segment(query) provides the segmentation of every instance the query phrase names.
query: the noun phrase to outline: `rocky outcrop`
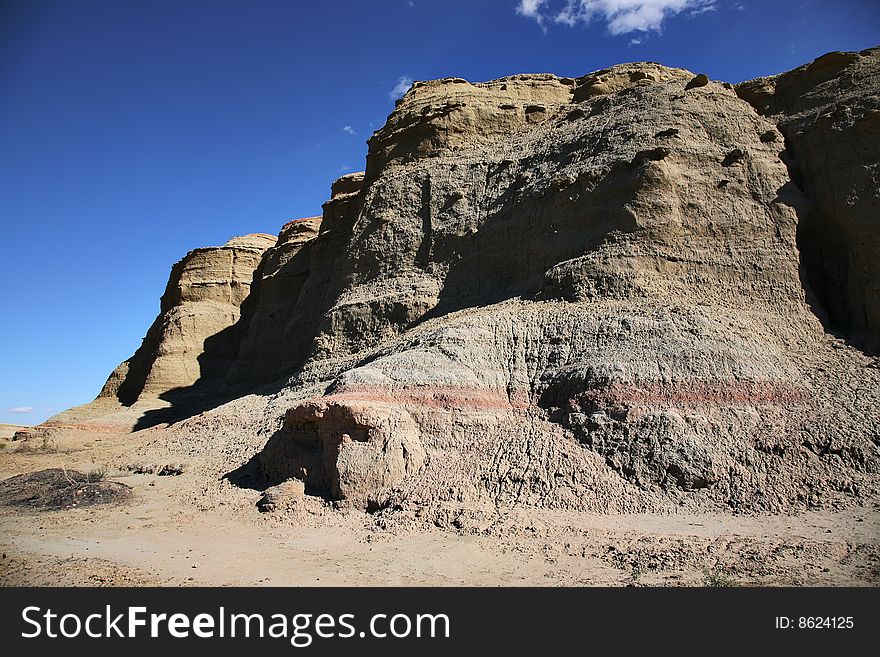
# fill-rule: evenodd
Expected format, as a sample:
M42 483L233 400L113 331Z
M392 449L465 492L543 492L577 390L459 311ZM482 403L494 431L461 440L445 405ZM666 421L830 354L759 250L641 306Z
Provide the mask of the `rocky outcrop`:
M805 475L799 446L804 408L824 404L791 348L814 343L822 335L800 278L797 210L809 205L782 162L784 143L773 122L759 116L728 85L658 65L625 65L572 81L526 75L476 86L457 79L413 86L370 145L365 187L345 204L330 203L321 232L348 236L317 283L307 305L321 321L300 325L317 332L293 386L334 371L327 397L295 406L259 458L270 478L300 477L312 491L371 507L398 501L473 500L609 510L644 508L656 503L649 491L662 490L666 500L714 499L735 506L786 508L832 474L827 460ZM403 435L427 455L416 474L399 465L413 448L388 439L386 414L396 406L411 418ZM848 468L876 467L876 449L840 428L832 440L851 444ZM369 450L357 469L345 469L341 455L353 448ZM360 434L375 438L348 441L341 417L357 417ZM540 120L527 120L526 105L541 105Z
M283 428L278 437L269 443L259 458L264 474L272 479L294 478L305 483L305 492L345 500L364 508L378 508L384 501L383 492L402 484L407 475L417 473L427 457L419 439L419 428L403 406L397 403L357 403L349 399L337 402L332 397L294 407L286 415Z
M799 243L811 285L833 325L840 329L867 332L880 337L880 163L880 47L859 52L832 52L790 72L743 83L737 86L737 93L778 125L785 138L788 163L794 179L808 193L810 205L804 212L799 232Z
M309 252L300 253L318 233L321 223L321 216L290 221L282 227L275 245L267 250L256 272L252 298L242 320L243 336L238 352L238 356L228 375L229 381L274 380L293 365L285 357L296 337L296 321L291 312L296 303L303 285L310 272Z
M265 250L274 244L275 238L264 233L231 238L224 246L194 249L173 266L165 292L162 296L159 315L148 331L141 346L131 358L120 365L110 376L98 397L116 397L127 406L142 398L156 398L174 390L186 388L203 379L223 379L238 350L238 337L233 329L239 319L241 306L249 294L254 273Z
M416 82L405 96L400 99L385 125L370 138L367 162L367 177L372 178L393 162L404 162L454 152L461 148L468 149L479 143L492 145L513 134L527 132L569 110L572 104L588 98L673 79L690 79L692 75L681 69L671 69L652 62L617 66L578 78L562 78L552 75L515 75L484 83L471 83L461 78L446 78L441 80Z
M255 460L270 485L301 481L304 491L370 510L432 504L522 505L613 512L712 505L770 511L844 503L877 487L880 375L864 357L837 350L822 326L812 290L826 298L814 261L816 219L831 214L865 239L852 253L870 253L863 189L849 215L832 175L824 202L815 182L823 148L793 134L796 109L775 110L783 79L734 86L654 63L620 65L576 79L527 74L475 85L456 78L415 84L369 143L366 171L337 180L321 217L290 222L263 256L223 357L238 351L225 376L229 382L278 382L265 414L251 419L253 430L272 434ZM845 310L871 328L873 293L866 284L876 263L848 269ZM877 149L878 138L856 127L871 117L852 119L865 154ZM852 93L852 107L873 94L871 84ZM873 54L857 61L876 72ZM837 73L828 75L830 85L845 84Z

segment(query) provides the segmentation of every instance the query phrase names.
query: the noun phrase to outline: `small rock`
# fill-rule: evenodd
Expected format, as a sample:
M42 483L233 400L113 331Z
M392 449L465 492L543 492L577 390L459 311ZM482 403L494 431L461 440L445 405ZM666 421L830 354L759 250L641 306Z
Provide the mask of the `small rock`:
M156 474L159 476L176 476L181 475L184 471L184 466L181 464L172 465L168 464L161 467Z
M739 148L735 148L728 153L725 157L722 162L722 166L729 167L738 162L745 157L745 151Z
M267 489L263 493L263 495L257 503L257 507L260 512L269 512L290 507L294 505L305 496L305 483L296 479L288 479L287 481Z
M709 82L709 79L707 75L701 73L697 75L687 84L685 88L689 89L706 86Z

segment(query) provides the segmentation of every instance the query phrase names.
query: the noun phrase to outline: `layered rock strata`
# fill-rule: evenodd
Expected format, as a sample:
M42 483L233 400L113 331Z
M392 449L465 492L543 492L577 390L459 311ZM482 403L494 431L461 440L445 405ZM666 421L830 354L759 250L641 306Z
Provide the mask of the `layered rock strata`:
M370 142L365 172L337 180L321 217L291 222L252 268L254 284L235 324L219 353L226 382L277 382L282 391L267 403L283 420L256 459L268 483L299 480L306 491L370 510L441 503L521 505L617 512L699 505L774 511L848 501L875 489L880 460L880 377L856 356L835 354L826 329L876 330L876 184L871 163L880 141L871 129L878 67L875 52L835 55L781 77L733 85L651 63L620 65L579 78L524 74L477 85L457 78L414 84ZM143 386L140 395L193 377L190 371ZM173 332L153 328L144 344L173 344ZM853 152L842 173L831 166L844 156L834 139ZM837 93L843 101L840 118L827 108ZM133 358L162 373L161 358Z
M111 374L99 397L115 397L128 406L143 397L156 398L174 390L184 389L203 379L222 379L237 355L239 339L235 330L243 302L248 298L254 274L265 251L275 243L275 237L263 233L231 238L224 246L195 249L174 265L160 303L160 312L137 351Z
M804 215L800 230L801 253L813 288L831 323L840 328L880 335L880 166L880 47L858 52L832 52L787 73L746 82L737 86L737 92L761 113L774 121L785 137L789 165L794 178L810 196L811 203Z

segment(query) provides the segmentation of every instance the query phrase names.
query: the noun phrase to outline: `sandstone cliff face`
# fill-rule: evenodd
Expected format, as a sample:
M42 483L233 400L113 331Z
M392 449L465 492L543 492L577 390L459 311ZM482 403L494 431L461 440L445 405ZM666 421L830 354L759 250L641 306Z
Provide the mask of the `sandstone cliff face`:
M231 329L239 319L241 305L248 296L254 273L265 250L275 243L275 237L263 233L231 238L224 246L195 249L173 266L160 306L160 314L148 331L141 346L131 358L120 365L111 375L98 397L116 397L128 406L143 397L158 397L170 391L190 386L200 379L223 377L237 353L238 342Z
M834 326L880 335L880 168L880 47L860 52L830 53L790 72L737 85L737 92L761 113L775 121L784 135L793 177L811 197L812 206L805 214L800 233L801 250L812 285Z
M295 336L296 328L290 312L310 271L307 254L299 254L317 234L321 224L321 216L290 221L282 227L275 245L266 251L256 273L252 300L242 319L242 325L246 331L238 350L238 358L228 375L230 381L248 380L257 378L273 380L291 365L283 358Z
M756 81L738 87L656 64L627 64L574 79L525 74L478 85L454 79L415 84L369 143L366 171L337 181L321 217L289 223L257 267L253 286L224 355L237 352L226 379L233 382L286 382L253 425L255 435L273 413L283 420L255 459L270 482L298 478L308 492L371 509L452 503L535 506L620 512L701 504L776 511L810 505L839 504L875 488L880 464L880 377L868 358L837 353L812 308L813 288L825 304L836 280L813 261L835 263L815 234L824 216L848 226L847 295L831 315L872 331L877 255L868 179L861 176L879 140L855 118L848 130L861 137L858 203L847 204L836 175L819 176L825 145L792 134L799 112L783 93L781 82ZM812 107L841 84L843 68L797 92ZM852 91L851 106L867 103L877 86L872 82ZM878 69L872 54L861 56L858 72L867 81Z
M572 81L527 75L477 86L456 79L414 86L372 141L361 198L326 216L322 230L351 233L320 287L331 291L308 302L322 316L300 382L325 363L339 369L325 399L290 409L283 427L259 456L268 475L302 477L313 491L371 506L441 498L612 510L643 508L655 503L649 491L663 490L667 499L707 497L733 505L785 508L837 467L820 459L804 483L801 416L819 397L795 355L822 335L800 278L796 208L809 205L782 163L783 140L774 123L760 117L729 86L654 65L627 65ZM847 443L842 452L853 468L876 467L876 448L841 430L819 440ZM402 407L418 430L402 443L388 440L384 407ZM428 455L417 476L386 464L423 451ZM348 464L358 458L365 475L358 481Z
M516 75L484 83L472 83L460 78L416 82L409 93L399 100L386 125L371 138L367 164L367 177L377 175L391 162L404 162L472 147L478 144L495 144L513 134L527 132L553 118L572 104L594 96L609 94L635 86L673 79L689 79L694 77L686 71L649 63L613 67L578 78L559 78L553 75Z

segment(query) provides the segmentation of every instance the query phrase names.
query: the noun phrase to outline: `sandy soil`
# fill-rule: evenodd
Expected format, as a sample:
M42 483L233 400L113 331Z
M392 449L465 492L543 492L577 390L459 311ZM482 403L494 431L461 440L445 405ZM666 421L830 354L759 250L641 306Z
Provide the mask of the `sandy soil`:
M132 487L132 498L124 503L54 511L0 507L0 585L478 585L580 586L585 585L877 585L880 581L880 499L867 507L767 517L721 514L657 515L605 515L522 509L444 507L426 514L417 509L375 514L336 508L312 497L287 512L259 513L255 506L261 492L238 487L191 469L178 476L136 474L119 467L110 469L107 477ZM26 448L10 445L0 453L0 478L61 466L89 472L132 446L141 436L107 431L84 440L81 430L68 441L40 441Z

